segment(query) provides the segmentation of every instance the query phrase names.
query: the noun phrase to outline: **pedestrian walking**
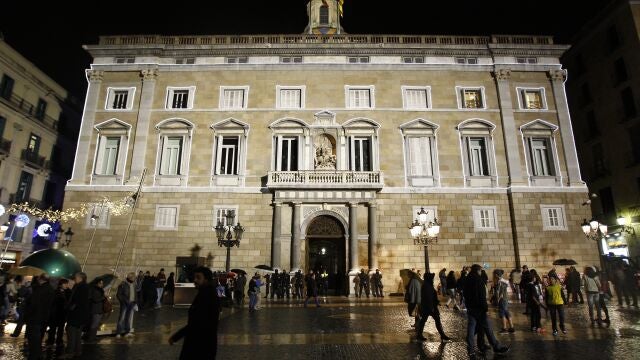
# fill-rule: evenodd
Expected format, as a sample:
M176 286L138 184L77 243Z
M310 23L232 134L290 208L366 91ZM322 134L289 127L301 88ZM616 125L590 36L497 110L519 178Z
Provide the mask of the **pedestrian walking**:
M55 293L48 325L49 328L46 343L49 347L55 345L57 349L62 349L64 345L64 339L63 341L65 325L67 317L67 305L70 299L71 291L69 288L69 281L66 279L59 279Z
M97 341L97 333L101 323L102 317L104 313L104 304L105 300L104 287L104 280L101 278L96 278L90 285L89 295L91 320L87 337L87 342L93 342Z
M371 275L371 283L374 297L384 297L383 292L382 274L380 273L379 269L376 269L375 273Z
M140 308L141 308L144 302L143 298L144 298L142 289L145 276L143 271L139 271L135 281L136 297L136 301Z
M270 274L266 274L265 277L265 299L268 298L270 292L271 280L271 276Z
M259 300L260 286L261 284L260 275L256 272L249 282L248 286L249 306L249 311L252 312L256 311L256 308Z
M246 280L247 282L246 275L244 274L240 274L234 285L234 299L237 306L240 306L244 304L244 290L246 286Z
M89 294L89 286L87 283L87 276L84 272L75 273L74 280L75 283L72 289L71 295L68 306L68 313L66 330L67 336L67 348L64 358L80 357L81 353L82 345L81 341L82 329L89 325L91 320Z
M632 300L631 306L638 308L637 293L638 289L637 282L635 276L635 272L630 265L625 263L624 266L624 291L627 305L629 305L629 301L628 296L630 296Z
M306 284L306 298L304 303L304 307L307 307L308 302L311 297L313 297L315 301L316 307L320 307L318 296L318 290L316 276L311 269L308 275L307 275L305 280Z
M219 316L221 308L220 300L214 285L213 273L207 268L202 266L194 269L194 283L198 291L189 309L188 316L187 325L169 337L168 343L172 345L179 340L184 339L183 345L179 359L181 360L204 359L211 360L215 359L217 350L217 335Z
M449 272L446 278L446 287L448 299L446 306L448 309L452 302L455 310L459 310L459 308L456 299L456 294L457 282L454 271L449 271Z
M583 296L581 290L581 284L580 273L572 265L569 269L569 274L567 282L567 290L571 295L571 300L573 304L583 304L584 302Z
M155 307L159 309L162 305L162 301L164 290L164 289L166 282L166 276L164 268L161 268L155 279L156 283L156 302Z
M532 278L531 274L527 265L522 265L522 271L520 285L520 294L521 302L525 303L525 310L524 315L530 315L529 307L528 294L529 286L533 279Z
M165 287L165 298L167 298L170 305L174 304L175 282L175 273L171 272L168 277L167 280Z
M26 304L32 294L32 289L31 282L27 282L22 286L18 290L16 310L18 316L18 320L15 328L10 337L18 337L21 333L23 327L25 323L25 316L24 318Z
M509 347L501 345L495 337L490 323L487 316L488 308L485 285L480 276L482 268L479 264L473 264L471 269L463 284L463 289L468 321L467 328L467 351L470 359L476 359L475 343L476 327L480 327L489 340L494 352L499 354L508 352Z
M48 275L42 274L32 281L33 290L32 295L28 298L24 314L27 327L26 332L29 353L28 360L40 360L42 356L42 339L45 332L47 323L49 322L50 314L55 295L55 291L50 285Z
M498 269L493 271L494 283L494 294L496 301L499 316L502 322L502 328L499 333L502 334L511 333L515 332L514 328L509 310L508 288L510 287L510 283L502 277L504 273L503 271Z
M564 335L566 332L564 321L564 300L562 294L562 288L560 283L560 279L556 276L550 276L551 284L546 289L546 302L551 316L553 335L558 336L558 330L557 321L559 317L560 329Z
M525 292L527 297L527 306L529 310L530 322L531 329L533 332L542 331L541 326L541 312L540 308L542 307L547 308L542 301L542 290L539 277L535 269L531 269L529 278L530 280L528 284L527 288Z
M297 270L297 271L294 276L294 285L296 296L298 299L302 299L304 296L304 277L301 271L302 270Z
M409 282L406 289L404 299L407 304L408 315L414 318L414 322L410 327L417 327L419 320L419 312L415 312L417 305L421 303L421 298L422 284L419 278L417 273L410 271L409 274Z
M421 288L420 314L420 318L417 328L416 326L417 338L418 340L423 341L427 340L423 335L424 328L429 316L433 317L438 332L442 342L450 340L450 339L445 333L443 329L438 308L439 301L438 296L433 283L435 275L434 273L426 273L424 281Z
M442 268L444 269L441 269L438 275L438 276L440 283L440 294L443 296L447 296L447 291L446 276L447 278L446 268Z
M359 292L360 282L360 278L359 274L356 274L354 277L353 281L354 285L354 293L356 298L360 296L358 294Z
M597 322L601 326L601 310L599 302L599 295L601 287L601 284L599 279L594 268L592 267L586 267L584 271L583 280L583 285L585 289L587 295L587 299L590 322L593 324ZM594 306L598 316L594 318Z
M359 282L358 297L362 297L363 291L367 295L365 296L369 297L369 279L368 275L363 268L361 271L358 275L359 279Z
M601 288L599 294L599 305L605 315L605 319L600 318L600 320L610 325L610 319L608 310L606 302L611 298L611 293L609 285L608 274L602 270L599 274L601 284Z
M134 314L137 309L137 306L135 292L135 273L131 272L126 277L125 281L121 282L117 289L116 297L119 301L120 309L116 332L117 337L132 336Z

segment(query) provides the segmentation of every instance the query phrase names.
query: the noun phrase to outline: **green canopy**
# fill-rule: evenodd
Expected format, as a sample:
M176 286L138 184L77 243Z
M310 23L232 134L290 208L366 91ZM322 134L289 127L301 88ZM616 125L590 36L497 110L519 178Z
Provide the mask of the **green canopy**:
M73 278L74 274L81 271L81 267L79 263L73 255L67 251L59 249L50 249L52 248L37 251L28 256L21 262L20 266L31 266L41 269L51 277Z

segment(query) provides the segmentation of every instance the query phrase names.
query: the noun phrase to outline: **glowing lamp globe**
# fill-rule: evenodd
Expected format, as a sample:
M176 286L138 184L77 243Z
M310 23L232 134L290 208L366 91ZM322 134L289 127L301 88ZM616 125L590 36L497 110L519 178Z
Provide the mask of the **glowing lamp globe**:
M2 205L0 205L0 216L4 215L6 211L5 207Z
M29 217L25 214L19 214L15 219L15 225L20 228L23 228L29 225L30 221Z
M45 223L46 224L41 224L37 229L37 234L42 237L48 237L51 233L53 230L53 229L50 225Z

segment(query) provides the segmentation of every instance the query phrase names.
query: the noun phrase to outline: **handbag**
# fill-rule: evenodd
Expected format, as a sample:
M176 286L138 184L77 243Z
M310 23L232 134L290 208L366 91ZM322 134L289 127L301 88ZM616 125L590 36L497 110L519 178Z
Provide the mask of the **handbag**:
M104 296L102 305L103 313L104 314L108 314L112 312L113 311L113 307L111 303L107 297L105 297Z

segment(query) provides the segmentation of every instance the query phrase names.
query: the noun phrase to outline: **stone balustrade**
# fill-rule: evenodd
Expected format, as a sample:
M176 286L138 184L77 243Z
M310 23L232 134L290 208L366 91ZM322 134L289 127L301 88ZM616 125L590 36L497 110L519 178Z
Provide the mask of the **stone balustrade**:
M381 189L383 186L383 176L381 171L344 171L322 170L303 170L301 171L279 171L269 172L267 187L272 188L348 188L373 189Z

